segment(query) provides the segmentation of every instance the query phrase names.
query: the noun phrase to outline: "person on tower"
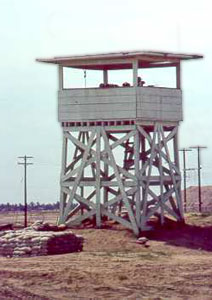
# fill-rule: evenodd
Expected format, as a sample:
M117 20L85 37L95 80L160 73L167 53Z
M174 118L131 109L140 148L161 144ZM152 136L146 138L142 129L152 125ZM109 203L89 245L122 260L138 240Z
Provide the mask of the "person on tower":
M143 87L145 83L145 81L143 81L141 77L137 77L137 86Z

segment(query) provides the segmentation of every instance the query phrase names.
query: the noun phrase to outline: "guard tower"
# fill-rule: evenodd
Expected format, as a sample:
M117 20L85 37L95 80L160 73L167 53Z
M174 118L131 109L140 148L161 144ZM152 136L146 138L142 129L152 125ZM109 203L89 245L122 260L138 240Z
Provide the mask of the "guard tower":
M139 51L64 57L57 57L50 59L36 59L40 62L57 64L59 69L58 117L63 133L60 209L59 223L64 223L72 227L91 219L95 220L95 225L100 228L105 219L111 219L130 229L137 235L144 230L148 230L148 221L154 214L158 214L163 225L165 213L180 221L184 221L181 197L181 179L179 167L178 148L178 130L179 124L182 119L181 61L203 58L199 55L178 54L161 52ZM64 67L86 70L102 70L102 81L98 88L80 88L64 89L63 71ZM142 81L138 79L138 70L146 68L165 68L172 67L176 69L176 84L175 88L160 87L144 85ZM117 86L110 84L108 73L114 70L132 69L132 85Z

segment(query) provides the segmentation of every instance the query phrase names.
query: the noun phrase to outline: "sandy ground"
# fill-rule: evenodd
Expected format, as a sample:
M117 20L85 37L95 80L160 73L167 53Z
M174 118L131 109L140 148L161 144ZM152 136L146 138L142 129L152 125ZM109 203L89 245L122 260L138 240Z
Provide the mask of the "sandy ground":
M187 299L198 300L212 300L212 216L189 215L187 219L187 225L183 227L177 227L171 224L164 229L159 229L149 235L149 248L135 243L136 239L131 232L118 226L114 226L113 229L78 229L73 231L85 237L84 251L80 253L30 258L0 258L0 299L47 299L51 300L62 299L72 300L89 299L107 299L160 300L165 299L170 300Z

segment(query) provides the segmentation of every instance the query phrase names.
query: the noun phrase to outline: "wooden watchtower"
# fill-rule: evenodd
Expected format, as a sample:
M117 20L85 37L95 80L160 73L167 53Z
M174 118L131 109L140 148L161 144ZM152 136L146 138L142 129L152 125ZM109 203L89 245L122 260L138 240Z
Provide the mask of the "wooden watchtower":
M182 100L180 64L182 60L198 59L203 57L199 55L178 54L161 52L139 51L64 57L57 57L50 59L40 59L36 61L57 64L59 69L58 117L63 133L63 143L61 181L60 215L59 222L72 226L77 226L89 219L93 218L97 227L101 227L103 220L110 219L120 223L138 235L140 231L148 229L148 222L151 217L156 214L160 216L161 223L164 223L164 214L170 215L179 221L183 221L183 211L181 197L181 177L179 168L178 147L178 130L179 124L182 119ZM80 88L64 89L63 71L64 67L86 70L102 70L102 81L98 88ZM176 84L175 88L160 87L144 85L138 76L139 69L154 68L165 68L172 67L176 69ZM115 86L109 83L109 71L132 69L132 85Z

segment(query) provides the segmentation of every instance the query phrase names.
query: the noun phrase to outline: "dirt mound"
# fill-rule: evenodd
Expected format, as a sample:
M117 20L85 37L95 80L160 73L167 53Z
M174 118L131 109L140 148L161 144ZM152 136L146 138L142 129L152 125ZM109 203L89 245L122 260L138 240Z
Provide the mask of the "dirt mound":
M199 210L198 190L198 186L191 186L186 190L187 200L187 212L198 212ZM212 212L212 186L202 186L201 189L202 207L202 212ZM182 199L184 199L184 195L182 190Z

